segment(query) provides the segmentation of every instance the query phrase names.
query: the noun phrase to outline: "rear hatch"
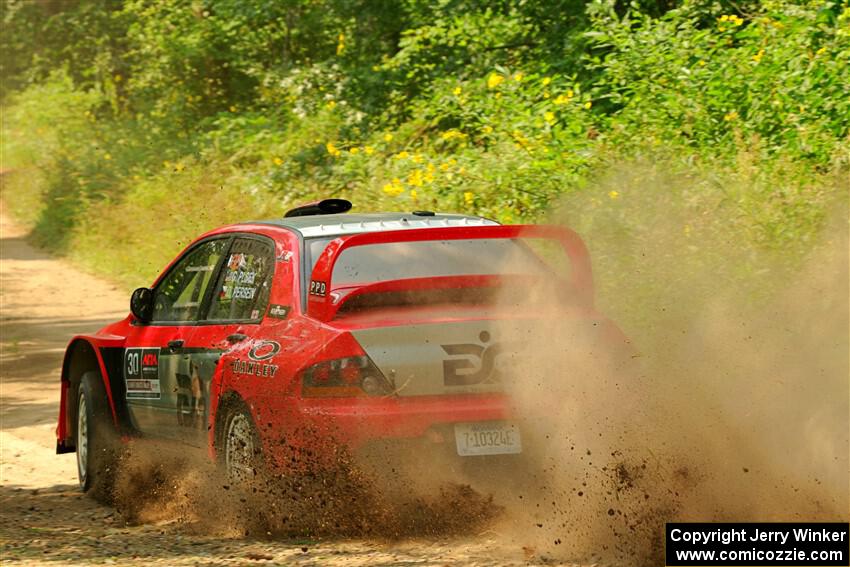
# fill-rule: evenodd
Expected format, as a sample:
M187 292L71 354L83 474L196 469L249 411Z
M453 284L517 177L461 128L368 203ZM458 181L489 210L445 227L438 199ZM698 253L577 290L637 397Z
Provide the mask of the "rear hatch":
M358 234L328 240L312 272L308 308L310 315L350 332L399 397L493 393L502 391L504 383L530 366L527 357L540 349L553 325L571 327L587 338L594 333L590 266L584 246L573 232L559 227L494 226L469 228L428 229Z
M501 391L505 375L511 375L515 367L521 367L519 360L525 347L517 337L530 336L535 327L533 321L514 321L477 319L467 320L443 320L427 323L415 323L402 326L382 326L354 329L350 332L391 384L395 393L400 396L491 393Z

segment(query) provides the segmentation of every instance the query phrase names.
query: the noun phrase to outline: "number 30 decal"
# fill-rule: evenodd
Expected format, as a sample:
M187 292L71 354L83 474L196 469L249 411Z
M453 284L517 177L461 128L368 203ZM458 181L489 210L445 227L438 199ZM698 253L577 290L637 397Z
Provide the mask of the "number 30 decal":
M132 377L140 375L140 350L135 350L133 351L128 351L126 358L127 361L126 376L130 376Z

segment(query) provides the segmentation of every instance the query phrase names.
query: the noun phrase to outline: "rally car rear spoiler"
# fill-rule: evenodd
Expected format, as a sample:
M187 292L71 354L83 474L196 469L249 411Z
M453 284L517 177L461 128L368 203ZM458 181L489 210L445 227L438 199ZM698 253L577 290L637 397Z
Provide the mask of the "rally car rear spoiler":
M571 284L579 298L586 306L592 307L593 299L592 273L588 251L578 234L568 228L550 225L512 225L508 226L487 226L432 228L362 233L342 236L330 242L319 258L312 272L308 300L308 315L325 322L333 319L340 306L336 300L331 279L337 260L343 251L356 246L400 242L439 240L500 239L525 238L547 239L559 242L567 254L572 265Z

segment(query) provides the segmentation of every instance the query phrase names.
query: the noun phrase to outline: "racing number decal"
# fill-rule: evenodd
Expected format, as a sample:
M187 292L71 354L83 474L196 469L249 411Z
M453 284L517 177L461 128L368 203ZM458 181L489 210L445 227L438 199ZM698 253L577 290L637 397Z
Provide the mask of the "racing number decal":
M321 297L326 297L326 290L327 286L325 282L314 280L312 280L310 284L310 294Z
M126 399L160 399L159 360L160 353L158 348L127 348L125 352L125 362L124 366L126 393Z

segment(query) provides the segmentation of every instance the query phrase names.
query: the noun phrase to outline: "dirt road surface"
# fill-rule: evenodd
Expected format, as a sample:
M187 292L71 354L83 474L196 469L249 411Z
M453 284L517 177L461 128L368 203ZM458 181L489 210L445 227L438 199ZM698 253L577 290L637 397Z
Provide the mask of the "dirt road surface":
M0 207L0 482L0 560L3 564L50 565L83 564L246 565L282 564L323 565L472 565L553 563L516 544L503 544L496 532L488 531L475 538L384 542L350 540L290 541L204 535L176 521L140 525L128 525L118 512L82 495L77 486L75 454L56 455L54 431L58 409L60 368L64 349L73 334L92 332L127 313L128 296L109 283L84 273L65 262L34 249L26 242L26 231L15 225Z

